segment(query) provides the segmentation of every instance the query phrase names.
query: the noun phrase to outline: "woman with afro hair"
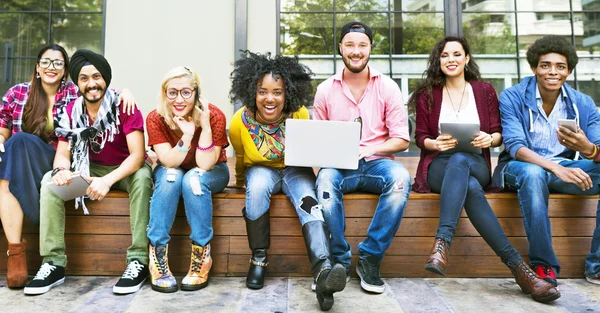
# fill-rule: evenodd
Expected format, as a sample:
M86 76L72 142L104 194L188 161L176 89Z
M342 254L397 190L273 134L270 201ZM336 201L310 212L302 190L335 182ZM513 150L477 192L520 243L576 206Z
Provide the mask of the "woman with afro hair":
M235 62L231 75L232 85L230 96L232 100L241 102L244 106L235 113L232 119L229 132L231 142L236 152L236 186L246 186L246 206L243 210L249 243L252 253L246 284L248 288L259 289L263 287L266 268L268 264L267 252L270 242L270 228L269 211L271 195L282 191L290 200L295 208L301 223L304 238L312 268L318 302L322 310L329 310L334 302L333 293L345 289L346 275L344 267L337 263L334 267L330 258L329 233L322 214L322 208L316 199L315 188L315 176L312 168L298 167L288 167L284 166L285 143L285 120L290 119L310 119L305 105L311 101L312 90L311 77L313 73L309 68L299 63L297 58L260 54L244 51L241 59Z

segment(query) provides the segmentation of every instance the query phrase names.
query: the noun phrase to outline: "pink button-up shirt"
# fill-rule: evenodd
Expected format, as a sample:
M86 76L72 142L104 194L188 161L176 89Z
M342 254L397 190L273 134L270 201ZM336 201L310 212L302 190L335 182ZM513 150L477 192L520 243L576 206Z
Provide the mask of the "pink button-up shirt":
M314 101L313 118L319 120L352 121L362 120L360 146L372 146L380 144L391 138L399 138L410 141L408 126L408 119L403 96L398 86L392 79L369 67L370 73L370 80L360 100L356 102L348 86L342 79L342 71L323 82L318 86ZM380 158L387 158L394 159L394 155L380 156L373 155L365 160L369 161Z

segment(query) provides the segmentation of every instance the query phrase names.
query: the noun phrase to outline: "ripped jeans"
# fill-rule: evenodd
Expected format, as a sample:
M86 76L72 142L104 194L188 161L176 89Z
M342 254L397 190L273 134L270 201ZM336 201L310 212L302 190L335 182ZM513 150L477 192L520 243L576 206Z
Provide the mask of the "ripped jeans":
M297 212L301 225L311 221L318 220L323 221L323 217L321 206L317 203L315 191L315 176L312 168L300 167L294 167L276 168L261 166L253 166L246 170L246 214L249 220L256 220L268 211L270 206L271 195L281 191L289 198Z
M331 249L335 263L340 263L349 269L351 260L351 247L346 240L344 234L346 226L343 199L344 194L359 191L380 194L379 201L370 225L367 231L367 238L358 245L358 252L361 259L370 256L376 256L381 260L392 241L399 227L411 188L411 179L409 173L401 163L385 158L365 162L364 158L359 161L359 166L357 170L348 170L324 168L319 171L316 185L319 202L323 205L324 217L331 234Z
M170 239L169 233L174 222L179 201L182 194L188 223L191 229L190 237L195 245L205 246L213 238L212 217L212 194L220 192L226 187L229 180L229 171L226 162L219 162L209 172L194 168L187 171L181 168L166 168L160 164L155 167L154 174L155 188L150 203L150 218L147 235L151 244L156 247L165 247Z

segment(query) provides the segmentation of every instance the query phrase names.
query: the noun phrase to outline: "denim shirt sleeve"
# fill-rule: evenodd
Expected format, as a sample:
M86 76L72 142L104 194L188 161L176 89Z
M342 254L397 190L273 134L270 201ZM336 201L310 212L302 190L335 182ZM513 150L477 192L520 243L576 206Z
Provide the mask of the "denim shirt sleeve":
M524 120L529 116L524 116L523 111L527 110L526 106L522 103L522 98L518 96L517 91L513 88L509 88L501 93L500 98L500 105L502 133L505 148L513 159L515 159L516 154L519 149L527 146L527 138L525 132L528 120Z
M588 140L596 145L600 145L600 114L598 113L598 109L595 104L591 97L582 94L579 100L583 109L580 109L580 115L584 109L586 113L589 114L587 123L585 131L586 136Z

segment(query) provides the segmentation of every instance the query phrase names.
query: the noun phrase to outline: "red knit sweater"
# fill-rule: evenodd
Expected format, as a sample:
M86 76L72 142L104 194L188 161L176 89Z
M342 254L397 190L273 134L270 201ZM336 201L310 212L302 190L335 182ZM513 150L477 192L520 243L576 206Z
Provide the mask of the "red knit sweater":
M442 88L434 87L432 91L433 97L433 102L430 110L428 107L428 96L425 91L418 95L416 107L416 120L415 139L417 146L421 149L420 158L414 183L412 189L417 192L423 193L430 192L430 188L427 182L428 168L433 159L439 154L439 151L430 151L425 148L424 142L426 138L433 139L437 138L439 134L438 125L440 115L442 100ZM497 95L491 84L486 82L472 81L471 84L473 91L480 122L480 129L489 134L502 131L499 112ZM482 154L485 159L491 174L490 149L482 149Z

